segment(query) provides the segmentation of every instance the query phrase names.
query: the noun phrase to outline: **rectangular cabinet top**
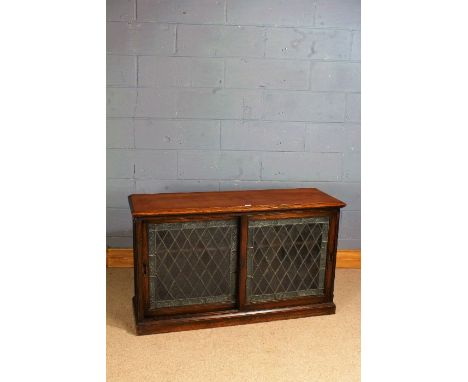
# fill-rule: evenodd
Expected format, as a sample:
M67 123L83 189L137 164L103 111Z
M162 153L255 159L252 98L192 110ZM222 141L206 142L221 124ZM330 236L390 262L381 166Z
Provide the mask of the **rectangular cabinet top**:
M225 213L279 211L301 209L342 208L345 203L315 188L299 188L295 189L279 189L209 192L177 193L145 194L133 194L128 197L133 218L134 217L175 215L194 214Z

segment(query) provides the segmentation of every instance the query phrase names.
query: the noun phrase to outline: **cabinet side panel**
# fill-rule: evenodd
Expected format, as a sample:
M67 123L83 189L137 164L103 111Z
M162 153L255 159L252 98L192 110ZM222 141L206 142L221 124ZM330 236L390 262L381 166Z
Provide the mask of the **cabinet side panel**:
M143 230L144 226L142 221L134 218L133 227L134 253L134 276L135 298L135 310L137 322L143 320L144 316L144 305L145 307L144 291L145 283L143 271Z
M336 210L330 218L330 228L328 236L329 240L328 246L327 261L327 265L325 277L325 289L326 301L333 302L334 283L336 264L336 258L339 226L340 210Z

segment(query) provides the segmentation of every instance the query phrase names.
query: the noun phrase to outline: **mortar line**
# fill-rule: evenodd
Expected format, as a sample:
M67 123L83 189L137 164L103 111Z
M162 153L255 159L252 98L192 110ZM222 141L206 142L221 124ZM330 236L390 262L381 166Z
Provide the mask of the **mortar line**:
M138 57L141 57L137 55L136 58L136 82L137 88L140 87L139 80L139 62L140 58Z
M240 121L263 122L288 123L305 123L328 124L339 124L346 123L359 125L361 123L359 122L343 120L326 121L328 120L312 120L314 119L306 120L295 120L289 119L285 120L277 119L245 118L223 118L193 117L165 117L143 116L134 117L130 116L108 116L107 119L132 119L139 120L180 121L192 121L190 120L199 121Z
M174 50L174 54L177 55L178 51L178 42L177 44L178 36L178 25L180 24L176 24L175 27L175 35Z
M139 99L139 89L141 89L137 87L136 89L135 102L133 109L132 116L130 117L135 118L136 116L136 112Z
M179 179L169 178L138 178L134 179L130 178L124 178L108 177L107 180L115 180L146 181L150 181L159 180L167 182L171 181L175 182L186 181L203 181L226 182L259 182L259 179L254 180L224 179L195 179L183 178ZM361 184L361 181L332 180L331 181L319 180L293 180L289 179L281 180L276 179L274 180L262 180L264 181L282 183L300 183L326 183L329 185L333 184L340 185L354 185L356 186ZM110 206L106 208L123 209L127 207L110 207Z
M135 119L134 116L131 120L132 124L133 138L133 149L136 150L136 132L135 123Z
M212 122L215 121L239 121L243 122L241 118L210 118L188 117L184 118L178 117L163 117L141 116L137 117L127 116L109 116L105 119L123 119L146 120L171 121L177 122L178 121L189 121L194 120L199 122L202 121ZM360 125L360 122L344 121L325 121L303 120L273 120L255 119L251 118L244 121L253 122L259 122L290 123L301 123L324 124L349 124ZM131 149L133 148L117 147L108 147L108 149Z
M347 185L352 184L357 185L361 184L361 181L331 180L298 180L297 178L287 179L229 179L207 178L203 179L197 178L137 178L121 178L111 177L106 180L133 180L141 182L144 181L162 181L169 182L190 181L233 182L266 182L289 183L321 183ZM105 207L112 209L125 209L127 208L121 207Z
M140 181L150 180L167 181L194 181L229 182L271 182L294 183L335 183L339 184L346 183L352 183L350 182L341 181L333 180L300 180L296 178L290 179L276 179L268 178L244 179L228 179L208 178L202 178L204 179L196 178L188 178L170 179L148 178L137 179ZM352 182L355 183L361 183L359 182ZM118 179L117 177L112 179Z
M239 149L225 148L221 149L215 148L199 148L195 147L179 148L153 147L140 147L135 149L139 151L176 151L178 155L182 151L212 152L218 152L222 151L225 152L240 153L245 152L258 153L258 154L266 152L271 153L287 153L308 154L306 153L315 154L345 154L348 152L338 151L306 151L303 149L291 150L284 149L280 150L268 149L264 150L260 149L247 149L237 148ZM117 148L107 148L107 150L133 150L133 149ZM348 153L360 153L360 151L352 151Z
M339 151L335 150L331 151L304 151L300 149L296 150L286 149L281 150L267 149L224 149L220 150L217 148L200 148L194 147L178 148L156 147L139 147L134 149L132 148L105 148L107 150L137 151L162 151L160 152L169 151L176 151L178 154L182 151L212 152L216 152L223 151L236 153L248 152L260 154L265 152L274 153L296 153L301 154L305 153L322 154L359 154L362 152L360 150L352 151ZM131 179L130 177L125 179Z
M346 58L341 59L337 58L335 59L315 58L299 57L295 57L287 58L289 57L259 56L244 56L226 55L222 57L218 56L200 55L188 55L162 54L140 53L131 53L113 52L109 51L105 54L112 56L134 56L147 57L170 58L200 58L217 60L232 59L242 59L272 61L284 61L315 62L338 63L361 63L361 60L353 60Z
M360 151L354 151L350 152L342 151L310 151L304 152L300 150L277 150L247 149L223 149L223 151L234 153L241 153L248 152L259 155L263 153L285 153L308 154L306 153L315 154L334 154L335 156L339 154L360 154ZM209 148L211 149L191 148L147 148L129 149L109 148L106 150L130 150L135 151L137 150L141 152L144 151L159 151L163 152L168 151L177 151L178 155L181 152L207 152L218 153L222 150L217 149ZM133 179L131 178L122 178L125 179Z
M222 89L228 90L232 90L236 91L239 90L255 92L263 92L267 91L272 92L295 93L306 93L306 92L314 94L359 94L362 92L359 90L352 90L348 89L338 90L322 90L300 89L295 89L287 88L289 89L273 88L265 88L261 87L255 88L229 87L226 87ZM210 90L211 89L220 89L217 87L209 86L205 87L201 86L194 87L186 86L185 87L169 86L158 87L152 86L138 86L134 87L124 86L108 86L108 88L117 89L152 89L173 91L177 90L182 91L192 89Z
M213 23L191 23L176 21L168 21L164 22L158 21L138 21L139 24L153 24L170 25L179 24L191 26L205 26L209 27L213 26L224 27L243 27L260 28L283 29L315 29L319 30L340 31L361 31L361 28L351 27L336 27L316 26L288 25L264 24L257 25L255 24L245 24L233 23L229 24ZM105 23L128 23L128 21L110 20Z

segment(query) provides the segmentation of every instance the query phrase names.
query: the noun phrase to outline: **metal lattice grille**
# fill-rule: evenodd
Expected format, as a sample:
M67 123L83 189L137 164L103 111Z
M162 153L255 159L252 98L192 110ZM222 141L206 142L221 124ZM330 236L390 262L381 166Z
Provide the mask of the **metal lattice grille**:
M234 302L236 297L236 270L238 246L237 233L237 224L233 221L215 221L205 222L155 224L149 224L149 271L150 309L219 302Z
M247 297L249 301L256 302L287 299L302 296L323 295L329 220L325 217L310 218L276 220L254 221L249 223L248 265L247 274Z

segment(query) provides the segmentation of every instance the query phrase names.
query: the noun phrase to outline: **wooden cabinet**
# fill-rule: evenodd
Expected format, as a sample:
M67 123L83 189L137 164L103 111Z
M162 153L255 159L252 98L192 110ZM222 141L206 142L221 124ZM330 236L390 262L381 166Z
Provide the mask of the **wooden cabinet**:
M334 313L333 288L340 207L345 207L344 203L316 189L298 189L191 193L161 194L134 194L129 197L133 220L135 279L134 309L138 334L145 334L186 330Z

